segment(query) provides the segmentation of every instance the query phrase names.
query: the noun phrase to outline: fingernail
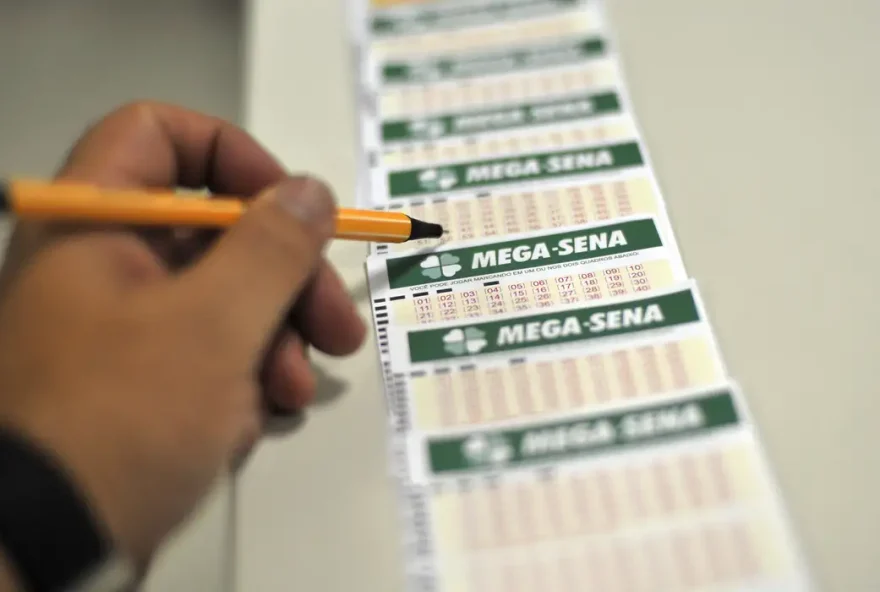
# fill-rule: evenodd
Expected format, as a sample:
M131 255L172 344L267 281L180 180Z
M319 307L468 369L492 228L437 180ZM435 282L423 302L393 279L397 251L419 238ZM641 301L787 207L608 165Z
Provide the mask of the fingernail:
M335 216L336 206L331 193L323 184L312 178L303 179L289 179L280 183L276 188L276 199L281 207L314 230L328 235L332 233L335 222Z

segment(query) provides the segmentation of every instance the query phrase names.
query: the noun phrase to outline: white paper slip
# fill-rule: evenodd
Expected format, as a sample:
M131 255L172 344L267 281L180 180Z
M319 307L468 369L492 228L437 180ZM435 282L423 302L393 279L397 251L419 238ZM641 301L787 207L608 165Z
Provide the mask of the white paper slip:
M582 348L568 348L564 352L539 350L516 356L498 357L478 363L462 363L392 374L390 386L396 397L392 401L395 423L397 433L438 434L453 430L482 429L515 421L534 421L563 414L595 413L636 403L651 403L687 389L703 389L726 382L727 372L711 329L706 322L678 332L674 335L633 339L610 349L588 344Z
M395 427L399 431L448 428L565 411L618 399L625 400L698 385L712 384L726 376L718 349L703 316L695 309L688 319L667 314L661 328L647 320L644 298L635 303L622 302L616 310L607 313L593 306L586 312L565 307L553 307L559 315L538 315L548 309L533 306L527 318L504 315L509 335L501 335L502 351L484 357L480 354L489 347L483 318L467 319L475 325L449 327L450 323L428 325L429 330L439 329L438 344L443 350L438 359L403 370L393 354L410 331L421 329L396 322L389 332L388 326L378 327L377 338L386 373L385 380ZM573 341L564 341L567 313L583 314L597 323L598 339L569 327ZM637 327L623 339L617 331L644 321L646 325ZM607 340L602 334L606 321L613 336ZM643 318L626 321L627 310ZM392 303L379 305L383 316ZM667 296L669 289L649 293ZM674 300L665 305L675 308ZM535 343L545 337L547 343Z
M379 71L382 64L406 60L429 59L433 56L472 55L532 44L539 44L593 34L603 28L604 20L595 2L591 2L580 9L526 19L495 22L468 28L423 33L415 35L370 37L365 18L355 30L356 43L361 46L365 70L363 77L369 81L371 72Z
M373 301L374 320L400 327L411 327L443 321L489 317L502 314L547 308L561 305L594 303L609 298L637 295L654 290L672 287L686 280L686 275L676 254L660 247L633 253L624 260L604 258L600 261L586 262L584 269L573 269L558 265L523 271L514 275L505 273L494 279L478 279L441 287L388 289L375 291ZM371 265L378 267L384 265L382 259L370 258ZM386 271L379 269L375 273L380 275L382 284L387 278ZM433 264L435 259L424 259Z
M501 134L487 134L464 141L459 139L386 153L370 171L371 196L387 195L389 204L401 199L411 201L434 197L438 194L456 196L458 191L482 194L499 184L502 191L521 182L523 187L534 191L547 188L549 184L580 182L580 178L598 181L609 179L624 181L630 174L648 172L640 155L628 155L627 150L638 151L640 144L637 125L629 115L619 115L585 123L534 127Z
M613 142L638 139L638 129L631 115L616 114L596 115L596 119L588 119L557 124L522 127L511 130L444 139L433 142L418 142L398 146L378 152L371 168L374 186L381 184L386 176L400 170L453 165L459 162L488 160L514 157L518 155L588 147ZM567 105L581 104L591 105L592 101L588 99L583 102L577 100ZM616 97L614 93L599 97Z
M693 282L674 287L650 292L635 297L613 298L598 304L556 307L522 314L509 314L490 319L483 318L435 324L427 328L388 327L388 349L392 372L409 372L452 363L481 363L482 359L541 350L563 352L569 346L583 347L588 341L608 349L628 339L664 334L670 335L707 320L696 286Z
M403 55L386 61L373 71L371 79L366 82L372 88L387 88L399 85L411 85L428 84L452 80L464 80L477 77L573 64L605 56L609 45L600 34L592 32L583 32L569 37L542 38L531 43L520 41L512 45L487 49L410 57Z
M604 221L609 221L634 215L649 215L662 220L668 226L665 207L660 191L647 170L640 170L621 178L586 181L571 180L551 181L526 189L508 188L497 190L462 193L449 197L444 196L404 200L378 208L390 211L401 211L417 218L438 223L444 226L446 233L441 240L423 240L397 244L371 243L370 253L376 255L422 251L439 245L455 246L478 239L499 239L527 232L537 232Z
M754 433L738 409L734 390L709 391L691 402L705 420L703 429L692 428L686 438L660 440L656 445L607 447L604 454L558 463L545 468L503 471L491 476L471 474L469 478L445 479L410 489L405 499L406 549L409 555L410 590L472 592L619 590L729 590L804 591L812 589L801 551L796 544L776 486ZM448 468L459 462L484 462L486 450L495 450L499 443L472 441L466 461L462 454L437 457ZM630 432L646 438L651 429L659 429L657 416L630 416ZM582 436L568 436L535 443L540 447L584 442ZM510 463L519 458L514 450Z
M386 258L370 257L367 265L376 337L386 388L390 388L391 356L389 331L418 326L441 320L470 319L478 316L495 316L510 312L556 307L561 304L596 302L629 294L644 294L659 288L675 286L687 277L677 252L662 235L654 218L638 217L611 224L601 224L536 235L523 235L512 241L476 242L462 247L418 255Z
M509 105L475 111L441 113L436 116L384 121L377 133L373 143L383 149L382 157L374 159L376 165L392 166L389 159L396 155L407 155L435 151L442 156L454 161L460 154L451 150L467 151L462 154L475 157L486 155L487 147L469 149L469 145L482 139L499 141L499 137L512 136L520 144L537 148L549 140L540 133L561 133L572 127L585 130L585 124L602 117L621 114L621 96L613 89L560 98L556 97L517 105ZM527 128L556 125L556 128L532 130ZM410 163L402 156L398 156L404 164ZM427 158L410 157L416 162Z
M573 183L581 183L620 180L624 179L626 173L647 171L640 142L632 138L585 147L527 153L506 157L463 162L393 171L381 176L374 176L371 192L372 200L378 205L406 199L446 196L463 193L484 192L493 190L510 191L514 184L519 191L537 191L548 181L571 179Z
M369 32L372 37L379 38L388 36L420 34L439 31L458 30L463 28L528 18L550 14L572 12L585 6L593 0L450 0L442 2L391 2L373 2L369 23Z
M651 447L726 430L739 429L745 422L740 404L728 386L704 388L676 393L658 400L633 399L592 412L564 413L549 417L511 420L500 425L479 425L457 430L434 432L414 432L408 435L408 477L414 484L426 484L438 479L461 477L466 474L492 474L497 472L549 466L605 454L616 454L634 448Z
M517 278L527 272L542 271L544 279L563 272L567 274L592 271L591 266L609 262L626 265L641 255L675 261L674 274L677 279L683 279L683 267L670 237L671 231L664 220L648 216L631 216L610 221L518 234L492 240L480 239L418 252L384 257L373 256L368 259L367 268L371 292L375 298L389 298L402 294L415 294L427 289L447 288L458 285L503 278ZM647 280L636 283L648 287ZM593 289L590 294L600 293Z
M376 136L372 142L384 151L381 160L377 158L376 164L387 164L387 159L392 155L433 149L446 156L458 157L449 152L452 148L473 143L481 135L492 134L496 137L519 131L522 144L539 147L543 138L534 134L545 130L528 130L523 134L523 128L556 125L557 129L547 130L551 133L562 131L568 127L579 126L598 118L621 114L621 98L613 88L564 97L552 97L527 103L470 111L441 113L428 118L422 117L384 121L378 130L367 130ZM486 148L465 154L483 155Z
M535 71L519 72L477 78L464 82L452 81L416 86L391 87L378 93L375 100L375 112L371 109L362 114L374 117L380 122L405 120L482 111L503 107L547 101L553 98L562 99L620 86L622 79L616 60L610 56L577 65L544 69Z

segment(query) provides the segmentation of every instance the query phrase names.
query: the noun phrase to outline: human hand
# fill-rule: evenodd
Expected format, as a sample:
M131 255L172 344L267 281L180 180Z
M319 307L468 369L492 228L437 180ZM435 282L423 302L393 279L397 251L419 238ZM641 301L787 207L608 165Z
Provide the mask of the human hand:
M334 356L352 353L363 341L365 328L339 279L320 253L333 232L335 204L327 187L310 178L286 178L283 169L247 133L216 119L167 105L137 104L114 112L89 131L73 148L59 178L116 187L207 187L211 192L248 196L261 193L242 220L211 245L205 234L164 230L137 234L129 230L22 223L15 231L0 281L0 422L53 453L70 474L115 542L143 565L165 536L186 517L222 469L259 437L264 402L294 411L309 403L316 387L306 354L310 344Z

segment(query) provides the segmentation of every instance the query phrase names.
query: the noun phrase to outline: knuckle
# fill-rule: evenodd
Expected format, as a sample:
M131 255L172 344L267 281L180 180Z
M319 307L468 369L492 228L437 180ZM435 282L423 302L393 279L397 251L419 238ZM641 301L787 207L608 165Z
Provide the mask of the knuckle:
M155 101L149 100L135 100L123 104L112 112L109 117L116 117L137 120L149 120L154 118L157 111L161 108L161 104Z
M287 192L295 193L301 196L308 195L313 203L321 203L327 206L331 209L335 209L337 205L336 197L330 185L323 180L315 176L309 175L293 177L284 182Z
M250 217L251 231L264 242L272 247L285 253L289 256L307 259L316 256L319 250L320 234L314 227L293 216L274 200L269 200L258 205L259 211Z
M302 178L302 186L310 186L322 192L335 202L335 196L329 183L322 178L312 174L305 174Z
M159 114L163 107L162 103L146 100L139 100L125 103L90 123L79 139L66 155L58 176L63 178L82 177L91 182L98 181L106 164L108 146L115 146L120 130L130 134L133 130L154 129L159 121Z

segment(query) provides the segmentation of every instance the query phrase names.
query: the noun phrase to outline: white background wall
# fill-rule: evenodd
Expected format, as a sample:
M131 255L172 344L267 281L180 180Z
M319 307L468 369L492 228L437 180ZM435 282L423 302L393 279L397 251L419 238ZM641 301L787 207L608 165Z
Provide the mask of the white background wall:
M69 147L89 123L121 103L144 98L174 102L238 122L242 92L242 5L236 0L3 0L0 4L0 175L51 176ZM229 493L222 488L195 519L198 528L186 530L166 551L148 589L166 592L222 591L230 580ZM0 236L6 228L0 222Z

